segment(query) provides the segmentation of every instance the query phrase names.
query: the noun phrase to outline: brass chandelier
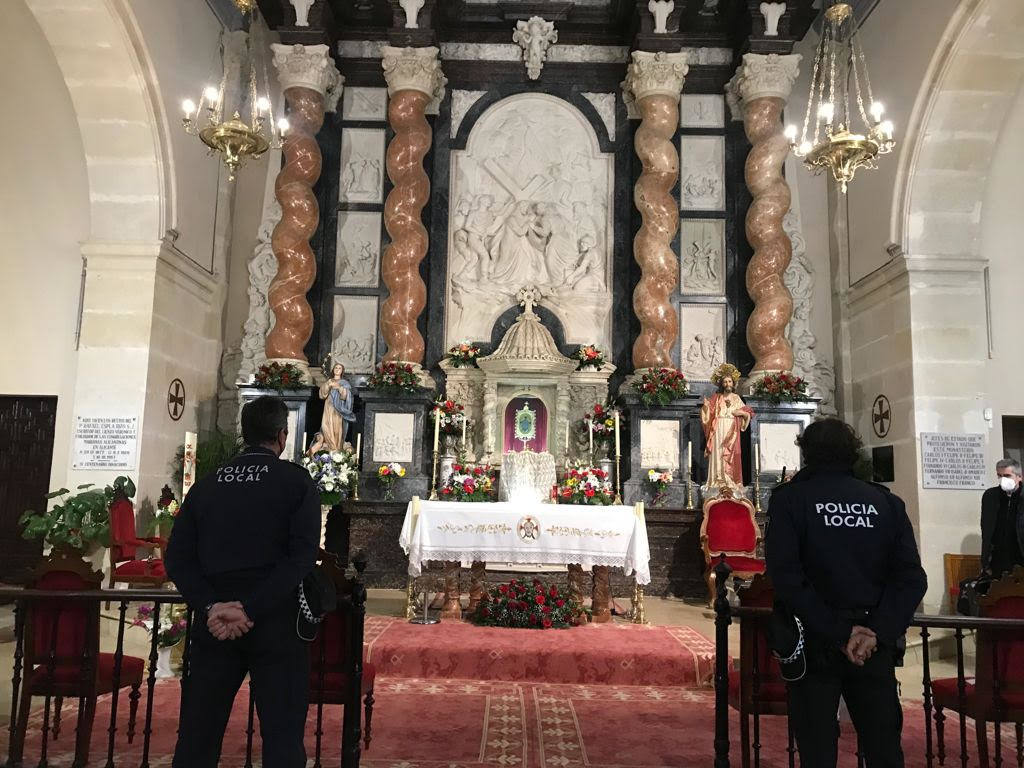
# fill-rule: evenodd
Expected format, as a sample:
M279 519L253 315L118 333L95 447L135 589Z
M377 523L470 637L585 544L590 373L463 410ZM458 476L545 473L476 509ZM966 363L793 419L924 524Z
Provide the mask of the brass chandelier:
M234 181L238 168L242 166L247 158L257 158L271 148L279 149L289 126L285 118L274 121L265 61L262 54L264 49L254 38L258 33L257 11L253 0L233 0L243 16L248 16L248 36L246 55L248 70L245 90L240 95L230 119L224 120L228 70L225 65L218 87L207 85L202 91L197 103L190 98L182 102L184 130L190 135L196 135L209 148L210 154L219 153L229 170L229 181ZM249 122L242 119L241 114L248 106ZM257 59L261 64L261 78L257 79Z
M798 140L798 127L790 124L784 132L796 156L802 159L807 167L816 173L828 168L844 193L860 167L877 168L877 156L891 152L895 146L894 125L890 120L883 120L884 108L880 102L874 100L866 61L859 37L852 7L847 2L834 2L825 9L821 40L815 58L803 129ZM812 132L811 123L812 115L816 116Z

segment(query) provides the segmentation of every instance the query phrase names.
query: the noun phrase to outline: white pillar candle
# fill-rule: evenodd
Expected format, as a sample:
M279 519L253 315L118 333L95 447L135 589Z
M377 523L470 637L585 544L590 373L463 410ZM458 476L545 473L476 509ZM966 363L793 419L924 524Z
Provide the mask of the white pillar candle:
M692 455L692 442L688 442L687 449L687 456L688 478L692 479L693 472Z
M308 435L305 433L303 433L302 448L302 452L305 453L307 448L307 443Z
M356 467L361 469L361 432L356 437L356 442L355 457Z
M567 420L565 428L565 454L568 458L569 450L569 424Z
M440 408L435 408L434 413L434 424L433 447L434 452L438 451L439 445L439 436L440 414Z
M620 456L620 417L619 412L617 409L614 413L615 441L615 450L616 456Z
M589 451L592 459L594 447L593 423L593 419L588 421L589 429Z
M465 450L466 444L466 440L467 420L464 414L463 416L462 422L462 426L461 445L463 450Z
M755 476L760 474L759 446L753 446L754 472Z

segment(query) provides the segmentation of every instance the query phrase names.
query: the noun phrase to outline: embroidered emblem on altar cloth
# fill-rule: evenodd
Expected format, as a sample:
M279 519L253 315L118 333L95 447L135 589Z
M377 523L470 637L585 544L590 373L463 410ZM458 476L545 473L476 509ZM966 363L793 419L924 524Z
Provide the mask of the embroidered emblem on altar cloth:
M540 524L533 516L526 516L520 519L517 528L517 532L520 539L524 541L537 541L540 534Z

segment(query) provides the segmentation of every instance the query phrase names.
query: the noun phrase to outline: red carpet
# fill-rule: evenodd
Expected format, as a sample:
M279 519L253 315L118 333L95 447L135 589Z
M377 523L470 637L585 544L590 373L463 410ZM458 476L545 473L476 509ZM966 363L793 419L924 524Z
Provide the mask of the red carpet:
M568 768L588 766L595 768L705 768L713 763L713 695L710 690L679 687L581 685L390 678L377 681L372 748L363 754L362 765L374 768ZM179 685L170 681L157 684L151 766L169 766L176 726ZM221 768L240 768L244 764L246 691L243 687L228 730ZM785 722L780 718L762 718L762 767L777 768L787 766ZM920 704L908 705L904 744L909 768L924 766L923 719ZM340 707L325 707L324 765L337 765L341 722ZM73 709L65 706L65 729L56 745L51 744L49 765L53 768L69 766L73 740ZM90 766L104 765L109 697L104 696L98 708ZM128 705L123 698L117 742L117 766L138 766L141 753L141 734L134 745L127 745L123 727ZM953 717L947 726L947 765L959 764L959 733ZM38 758L41 715L34 716L26 764L33 766ZM848 726L844 726L842 767L854 767L854 742ZM731 711L732 765L739 766L738 719ZM311 708L306 747L312 759L316 710ZM1012 728L1004 728L1004 757L1010 760ZM971 764L976 764L973 731L969 724L968 740ZM6 757L6 729L1 736Z
M368 660L374 662L380 675L396 677L633 685L691 686L709 683L713 674L714 650L713 642L689 627L658 627L616 623L596 624L564 630L539 630L484 628L461 622L447 622L430 626L414 626L403 620L384 617L368 617L366 622L365 639Z

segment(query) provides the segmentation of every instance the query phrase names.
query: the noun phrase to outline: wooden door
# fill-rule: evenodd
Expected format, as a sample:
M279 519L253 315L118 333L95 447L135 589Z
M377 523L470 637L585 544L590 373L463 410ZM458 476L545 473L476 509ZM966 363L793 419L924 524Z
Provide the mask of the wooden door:
M57 397L39 396L0 396L0 553L0 580L9 579L33 567L40 559L42 548L41 541L23 539L18 520L26 509L42 509L46 503L45 497L49 490L57 401Z

